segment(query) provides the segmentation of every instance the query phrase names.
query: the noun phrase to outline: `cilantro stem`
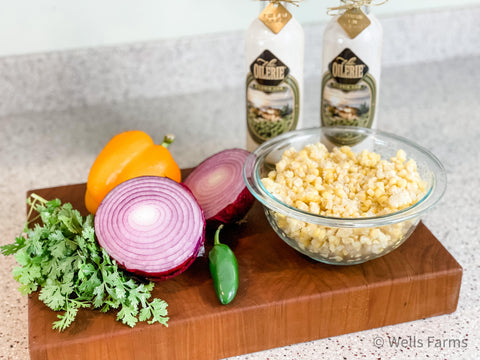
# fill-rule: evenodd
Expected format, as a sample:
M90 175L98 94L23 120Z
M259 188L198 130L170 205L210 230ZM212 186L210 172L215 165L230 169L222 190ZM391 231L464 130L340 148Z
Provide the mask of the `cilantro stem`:
M31 223L35 222L35 221L41 217L40 212L38 208L37 207L37 202L42 203L40 204L45 205L48 201L40 196L34 193L32 193L27 200L27 204L29 205L29 209L27 215L26 220L23 231L26 232L28 229ZM38 211L39 214L32 219L31 218L33 211Z

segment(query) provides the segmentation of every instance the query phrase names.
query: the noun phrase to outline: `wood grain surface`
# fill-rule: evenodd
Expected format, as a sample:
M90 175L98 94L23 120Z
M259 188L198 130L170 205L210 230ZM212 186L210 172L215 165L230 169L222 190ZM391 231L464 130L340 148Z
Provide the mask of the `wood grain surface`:
M284 243L269 226L260 204L256 202L244 222L226 227L222 232L222 238L234 251L239 263L240 284L236 298L228 305L221 305L215 296L206 257L198 258L186 272L172 279L157 283L153 295L167 301L170 319L168 327L139 323L133 329L116 321L114 312L104 314L93 310L80 310L75 322L63 333L52 330L52 322L56 320L56 314L39 301L37 293L29 296L29 346L31 359L86 359L91 360L146 359L218 359L328 337L454 312L457 306L462 274L462 268L425 226L422 222L406 242L390 254L360 265L336 266L319 263L300 254ZM85 215L87 211L82 203L86 184L77 184L33 191L48 199L58 197L65 202L70 202ZM207 252L213 240L213 231L207 231Z

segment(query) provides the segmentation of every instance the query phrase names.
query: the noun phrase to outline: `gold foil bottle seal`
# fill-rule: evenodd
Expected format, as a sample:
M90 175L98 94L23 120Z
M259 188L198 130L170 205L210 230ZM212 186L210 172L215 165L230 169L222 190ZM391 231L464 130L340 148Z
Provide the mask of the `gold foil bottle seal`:
M336 7L331 7L327 9L327 15L335 15L344 12L339 17L337 21L339 24L345 31L349 37L353 39L357 36L371 24L370 20L367 16L361 9L362 6L378 6L386 3L389 0L339 0L343 4Z
M337 21L339 24L345 31L349 37L353 39L361 33L365 29L371 24L371 22L364 12L358 8L354 8L348 10L343 14L339 17Z
M292 17L291 13L281 4L276 2L270 2L260 14L259 19L275 34L279 33Z

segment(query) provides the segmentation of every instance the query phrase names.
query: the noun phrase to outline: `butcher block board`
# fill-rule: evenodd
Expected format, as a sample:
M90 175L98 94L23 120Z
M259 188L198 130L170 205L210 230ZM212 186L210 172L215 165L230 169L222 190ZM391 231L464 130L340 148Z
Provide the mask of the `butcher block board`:
M141 360L154 359L217 359L405 322L454 312L457 306L463 269L422 222L404 244L388 255L359 265L343 266L328 265L314 261L298 253L283 242L269 226L260 204L256 201L244 222L225 227L221 234L222 239L234 250L238 260L240 283L236 298L229 305L221 305L215 296L206 257L198 258L186 272L172 279L156 284L153 295L167 301L170 319L168 327L158 324L151 325L140 323L131 328L115 320L115 312L103 313L93 310L80 310L74 323L62 333L51 329L57 315L38 300L38 294L31 294L28 301L29 321L29 347L31 359ZM83 204L85 183L31 191L48 199L57 198L70 203L84 214L88 213ZM210 250L214 231L207 231L206 251Z

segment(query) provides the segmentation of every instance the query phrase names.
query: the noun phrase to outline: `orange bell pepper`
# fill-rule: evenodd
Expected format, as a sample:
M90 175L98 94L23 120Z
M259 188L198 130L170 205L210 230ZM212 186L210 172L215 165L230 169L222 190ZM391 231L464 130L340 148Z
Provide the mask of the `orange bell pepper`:
M167 177L179 182L181 181L181 174L180 169L174 160L167 148L170 143L173 142L173 137L165 136L164 142L160 145L156 145L148 134L141 131L135 130L120 133L115 136L107 143L94 162L89 173L85 198L85 204L88 211L95 214L98 207L103 199L109 191L122 182L135 177L150 175Z

